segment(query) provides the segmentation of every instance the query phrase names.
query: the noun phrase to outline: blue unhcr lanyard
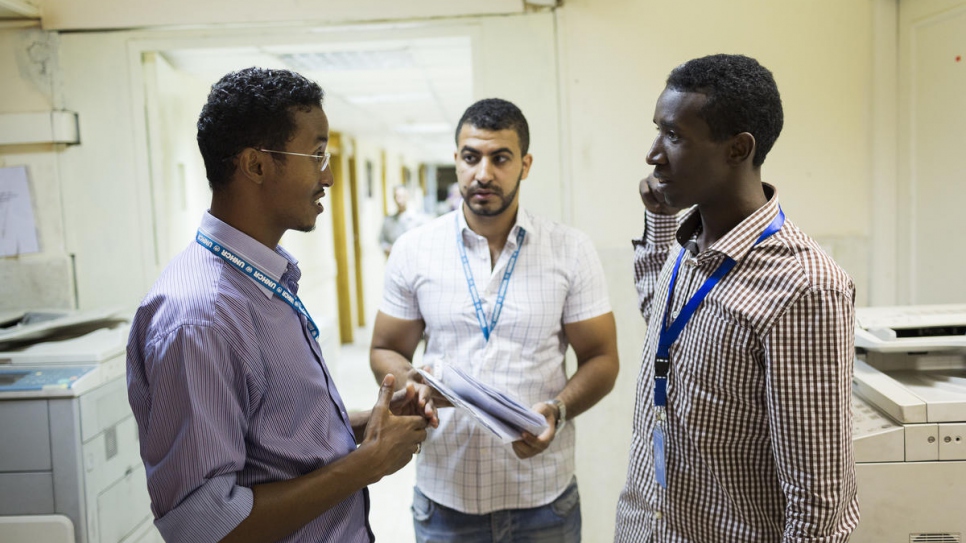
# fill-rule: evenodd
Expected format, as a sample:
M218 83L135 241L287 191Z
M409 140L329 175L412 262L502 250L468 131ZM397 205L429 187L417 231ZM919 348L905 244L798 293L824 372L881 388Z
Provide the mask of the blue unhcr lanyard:
M692 316L708 294L736 265L736 261L727 257L688 301L674 320L669 323L668 315L671 306L677 275L686 249L682 247L674 266L668 292L664 315L661 324L658 347L654 362L654 403L656 410L657 423L654 430L654 455L657 482L666 489L665 438L664 422L666 418L667 392L667 381L670 365L670 349ZM778 215L765 229L753 245L757 245L780 230L785 220L785 215L779 206Z
M505 299L509 281L515 267L526 233L525 228L519 227L516 240L517 246L509 260L501 282L495 306L488 326L486 316L469 263L459 223L459 216L454 214L456 221L456 236L464 273L468 287L475 309L479 325L486 341L489 341L490 334L497 324Z
M308 328L313 337L317 339L319 335L318 328L299 298L285 287L267 275L202 232L198 230L196 239L197 243L250 277L266 289L272 292L306 318Z

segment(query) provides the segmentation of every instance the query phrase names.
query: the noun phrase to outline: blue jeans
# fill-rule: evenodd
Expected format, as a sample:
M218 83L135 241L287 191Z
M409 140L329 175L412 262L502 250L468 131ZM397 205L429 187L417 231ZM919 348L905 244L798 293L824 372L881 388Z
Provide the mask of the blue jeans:
M575 478L561 496L548 505L536 508L503 510L481 515L465 514L438 504L428 498L416 487L412 509L417 543L579 543L581 530L580 500Z

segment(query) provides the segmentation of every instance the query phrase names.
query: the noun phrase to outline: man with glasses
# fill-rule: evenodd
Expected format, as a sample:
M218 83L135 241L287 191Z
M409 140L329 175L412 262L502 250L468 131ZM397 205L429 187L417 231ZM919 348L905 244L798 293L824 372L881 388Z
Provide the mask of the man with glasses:
M385 379L372 411L348 414L319 349L317 326L297 295L300 272L294 258L277 244L287 230L311 231L324 207L319 203L334 180L328 167L329 122L321 106L323 93L318 85L290 71L252 68L228 74L213 86L198 122L198 141L212 191L211 207L202 219L195 241L168 265L136 313L128 346L129 399L136 419L156 525L167 542L251 541L315 542L319 541L368 542L374 540L367 518L369 504L366 487L407 464L425 438L427 424L436 422L432 405L418 408L412 386L395 393L393 377Z
M399 387L408 382L417 388L420 401L430 401L433 392L421 382L412 365L414 351L425 333L427 343L423 363L445 379L447 368L456 367L530 405L547 419L548 428L539 435L525 434L510 447L462 413L449 408L440 412L438 429L431 433L418 462L413 512L418 542L537 542L571 543L580 541L581 520L574 459L575 429L568 421L593 406L612 389L618 373L615 325L601 264L588 235L535 215L520 207L519 191L534 159L528 151L529 127L520 109L505 100L487 98L468 107L456 129L456 171L463 202L460 208L400 237L388 258L383 302L374 325L370 364L378 380L394 374ZM568 380L563 357L571 345L577 358L577 370Z

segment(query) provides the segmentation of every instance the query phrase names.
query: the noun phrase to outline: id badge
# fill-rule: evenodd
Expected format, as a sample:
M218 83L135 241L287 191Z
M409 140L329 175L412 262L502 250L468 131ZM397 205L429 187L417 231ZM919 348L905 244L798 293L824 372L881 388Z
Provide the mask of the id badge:
M654 460L656 481L662 488L667 489L666 472L666 442L663 421L658 421L655 425L653 435Z

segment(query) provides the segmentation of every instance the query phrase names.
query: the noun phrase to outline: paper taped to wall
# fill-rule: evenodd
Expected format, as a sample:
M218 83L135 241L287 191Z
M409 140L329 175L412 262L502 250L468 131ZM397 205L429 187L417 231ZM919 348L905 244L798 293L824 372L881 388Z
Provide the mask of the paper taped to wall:
M37 227L34 216L27 175L27 170L25 166L0 168L0 257L16 256L21 254L36 253L40 251L37 233Z

